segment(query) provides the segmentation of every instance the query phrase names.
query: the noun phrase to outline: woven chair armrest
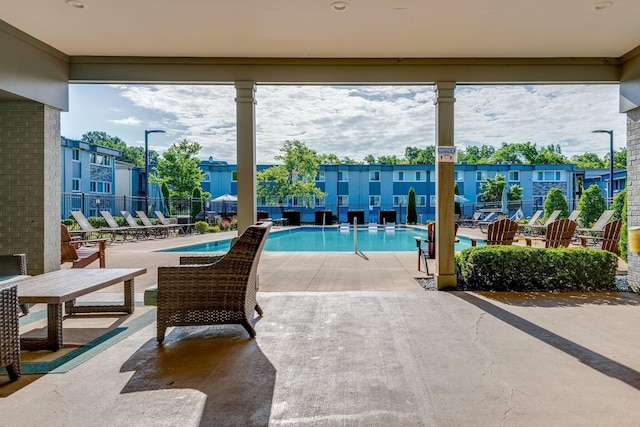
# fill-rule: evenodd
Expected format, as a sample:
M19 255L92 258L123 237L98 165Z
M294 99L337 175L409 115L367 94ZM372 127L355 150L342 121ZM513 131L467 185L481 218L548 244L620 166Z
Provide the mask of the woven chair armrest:
M12 255L0 255L0 275L27 275L26 258L26 254L14 254Z
M180 265L197 265L212 264L217 262L223 258L223 255L218 255L216 256L212 255L210 256L200 255L198 256L184 256L180 257Z

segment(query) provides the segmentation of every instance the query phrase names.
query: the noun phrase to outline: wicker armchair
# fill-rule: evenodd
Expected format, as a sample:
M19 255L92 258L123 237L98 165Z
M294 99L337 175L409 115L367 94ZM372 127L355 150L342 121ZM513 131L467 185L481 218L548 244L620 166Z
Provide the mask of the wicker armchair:
M255 331L250 323L254 310L261 316L262 311L256 300L256 276L259 259L272 222L266 222L246 229L227 253L220 257L182 257L180 266L158 267L157 318L157 339L159 343L164 340L166 328L172 326L208 325L221 324L241 324L247 331L251 337L255 337Z
M14 254L10 255L0 255L0 287L19 280L29 277L27 273L27 269L26 254ZM29 310L29 304L21 304L20 308L24 314L28 314Z
M10 283L6 285L0 285L0 366L5 367L11 380L16 381L20 375L20 349L19 328L17 307L18 303L16 283Z

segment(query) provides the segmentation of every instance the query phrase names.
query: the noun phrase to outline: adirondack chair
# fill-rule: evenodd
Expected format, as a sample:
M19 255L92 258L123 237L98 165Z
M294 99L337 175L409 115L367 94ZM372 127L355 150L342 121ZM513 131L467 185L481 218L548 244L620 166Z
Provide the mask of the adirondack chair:
M488 235L486 239L481 239L471 238L471 245L476 246L478 241L482 241L489 245L512 245L513 242L518 229L518 223L509 219L501 219L489 224L487 231Z
M425 267L426 273L430 275L427 260L430 259L435 259L435 254L436 250L435 246L436 240L436 224L437 223L433 222L427 225L427 239L417 236L413 237L416 241L416 245L418 249L418 271L421 271L421 262L423 262ZM457 234L459 226L456 222L454 228L454 235ZM422 243L427 243L426 248L422 248Z
M105 268L106 264L105 258L106 244L107 239L100 239L84 240L72 239L68 229L64 224L61 224L61 264L68 262L72 263L72 268L82 268L96 261L99 261L100 268ZM94 248L84 246L88 243L94 243L98 245Z
M548 225L544 238L540 239L545 242L545 248L549 248L568 247L572 240L575 231L577 227L577 223L567 218L563 219L557 220ZM537 239L533 237L525 237L526 245L531 246L532 241Z
M529 220L526 224L519 224L518 227L518 231L522 234L530 234L531 232L531 226L532 228L536 224L540 217L543 213L543 210L537 210L534 214Z
M589 235L578 235L580 242L583 247L587 247L590 242L594 245L600 242L602 250L606 250L620 256L619 242L623 219L619 219L608 223L605 226L601 237L596 237Z

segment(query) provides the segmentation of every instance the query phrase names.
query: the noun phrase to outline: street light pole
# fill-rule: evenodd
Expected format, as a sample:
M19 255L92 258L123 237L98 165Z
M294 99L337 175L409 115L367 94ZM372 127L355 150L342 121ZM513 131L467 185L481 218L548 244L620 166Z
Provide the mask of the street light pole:
M610 207L612 201L614 186L613 188L614 170L614 163L613 134L613 130L595 130L591 133L608 133L610 137L610 157L609 174L610 176L608 189L608 195L609 201L608 206Z
M164 130L155 129L153 130L145 130L145 151L144 155L145 157L144 161L145 167L145 187L144 191L145 195L145 211L148 215L148 207L149 185L149 161L148 138L149 133L165 133Z

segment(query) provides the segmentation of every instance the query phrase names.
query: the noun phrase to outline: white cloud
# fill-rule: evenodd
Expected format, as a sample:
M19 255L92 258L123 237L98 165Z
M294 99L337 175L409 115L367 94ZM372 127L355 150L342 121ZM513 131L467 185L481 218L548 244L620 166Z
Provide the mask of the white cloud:
M431 86L265 86L259 85L256 93L257 163L271 163L286 139L299 139L320 153L329 153L361 160L367 155L403 155L405 147L435 145L435 119L434 92ZM626 144L626 115L618 113L618 85L553 85L515 86L458 86L455 93L455 141L458 146L489 144L498 147L504 142L511 143L530 141L540 147L558 143L566 156L587 152L608 153L608 137L590 132L595 129L614 129L616 150ZM145 129L163 129L168 133L163 137L154 136L149 142L151 149L162 151L172 143L186 139L202 144L201 157L236 162L236 119L235 91L233 86L167 85L146 86L114 85L107 87L112 105L107 109L92 109L90 105L74 105L74 94L85 90L97 90L90 85L71 91L71 110L63 116L63 130L71 136L93 130L103 130L132 144L140 144ZM102 122L95 117L90 120L72 120L76 115L87 114L99 115L119 111L132 115L126 119L105 118ZM104 124L106 129L72 129L64 123L68 121L73 127ZM95 102L96 97L84 96L84 103ZM131 128L116 127L124 124Z

